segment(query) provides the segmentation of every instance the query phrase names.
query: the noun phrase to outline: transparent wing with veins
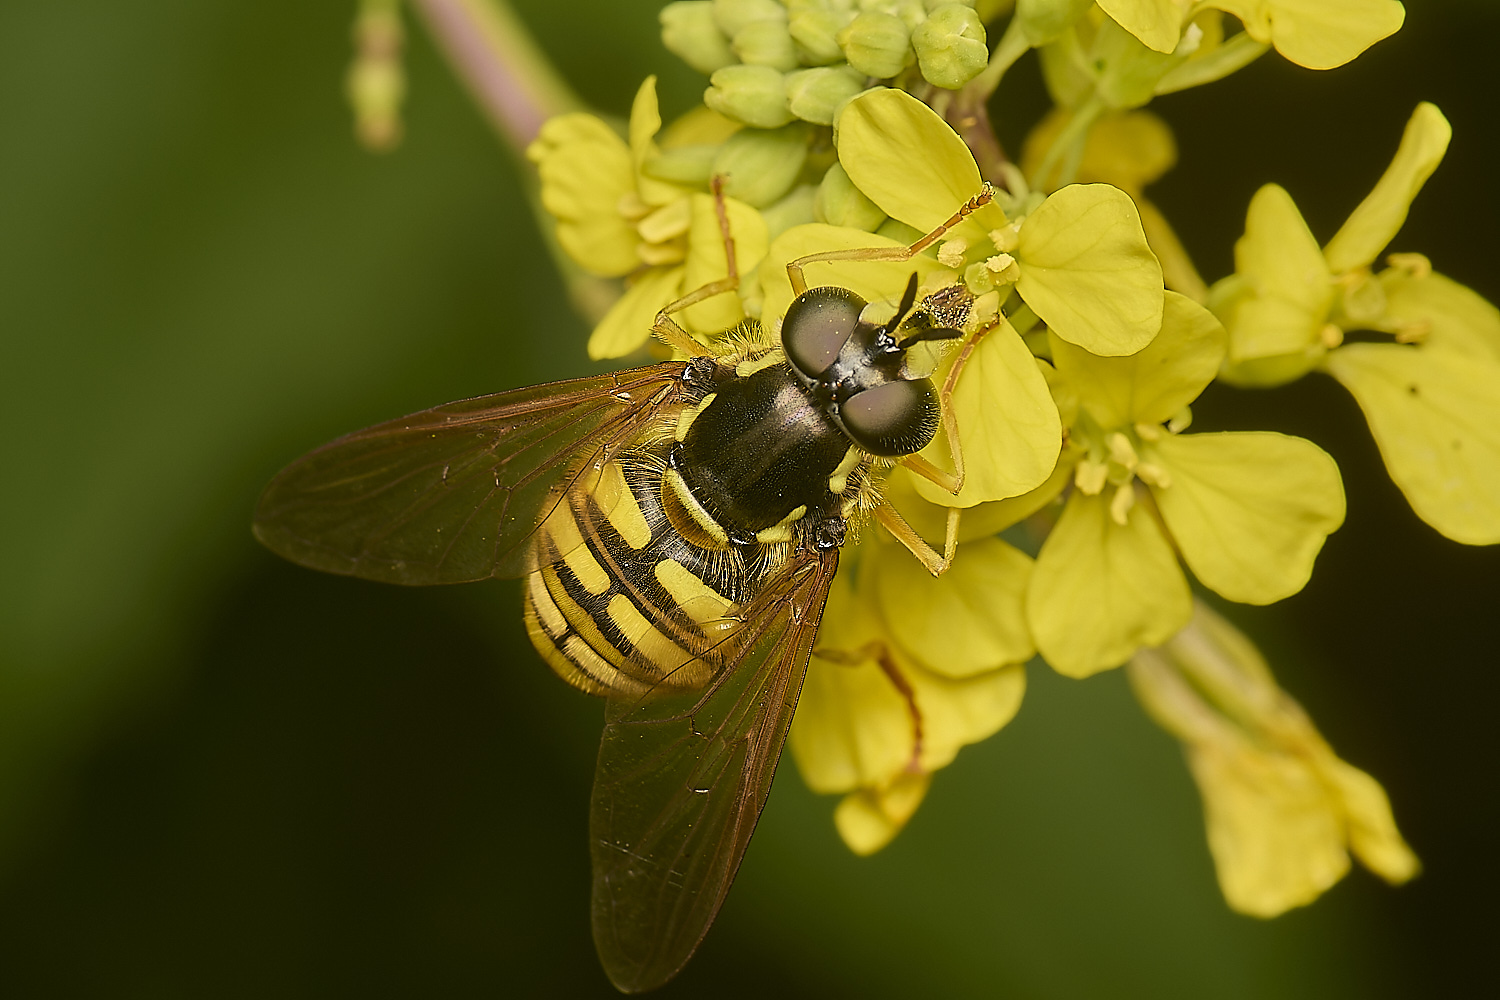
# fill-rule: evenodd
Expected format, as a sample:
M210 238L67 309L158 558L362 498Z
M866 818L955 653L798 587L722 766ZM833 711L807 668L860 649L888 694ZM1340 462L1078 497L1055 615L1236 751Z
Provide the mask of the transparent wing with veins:
M685 362L668 362L625 372L525 388L444 405L356 432L307 454L283 470L266 489L257 508L252 529L262 543L285 558L310 568L384 582L412 585L444 584L523 575L533 569L529 542L544 506L557 500L562 475L631 442L664 408L677 404Z
M727 895L766 800L787 735L839 556L837 548L821 554L805 551L795 555L744 612L746 625L731 641L739 645L728 666L702 691L639 698L611 697L597 766L591 813L594 938L602 961L614 985L629 993L655 988L674 976L697 949Z

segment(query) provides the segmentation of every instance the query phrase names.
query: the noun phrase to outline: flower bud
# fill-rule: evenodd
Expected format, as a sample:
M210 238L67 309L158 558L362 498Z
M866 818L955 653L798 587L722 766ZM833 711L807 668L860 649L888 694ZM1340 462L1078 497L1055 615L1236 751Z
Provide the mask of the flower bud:
M724 194L759 208L770 205L789 191L801 172L807 153L807 126L796 123L775 130L747 129L737 132L723 144L713 162L713 174L725 177Z
M402 132L401 109L406 89L402 58L404 35L398 8L393 0L365 0L353 26L356 56L346 78L346 91L355 115L356 136L365 147L373 151L387 151L399 144Z
M712 0L714 21L721 32L728 38L732 38L748 24L763 20L786 20L787 12L784 6L776 0Z
M733 119L758 128L776 128L789 123L794 117L788 107L785 78L779 71L765 66L731 65L715 71L710 78L711 86L705 91L704 102L709 108Z
M774 20L762 20L749 23L737 32L731 44L740 61L746 64L768 66L784 72L796 69L801 63L785 22Z
M659 155L649 158L642 165L640 172L653 179L690 187L706 187L713 173L713 164L718 152L718 146L703 144L694 144L663 150Z
M893 78L912 61L909 30L902 20L892 15L876 11L864 11L837 36L851 67L868 76L879 79Z
M817 220L833 225L842 226L873 232L886 220L886 214L855 186L841 165L835 163L827 172L819 186L814 206L814 213Z
M707 74L735 63L736 59L727 40L714 23L712 0L680 0L664 7L659 14L664 46L694 69Z
M789 109L797 118L822 125L831 125L836 111L842 104L864 90L864 77L846 66L817 67L790 73L786 79Z
M1056 39L1083 16L1092 4L1092 0L1016 0L1016 18L1027 38L1034 46L1040 46Z
M984 27L974 10L959 3L949 3L937 8L912 34L912 43L923 78L936 86L952 90L960 88L984 69L989 57Z
M898 0L893 4L887 0L884 4L867 5L867 7L876 6L895 16L905 24L909 32L915 31L917 27L921 25L927 16L927 11L923 0Z
M803 184L795 188L779 201L761 211L767 227L768 239L773 241L786 230L798 225L816 222L815 203L817 186L809 184Z
M825 65L841 61L845 58L836 36L853 18L850 14L821 9L810 9L792 15L788 24L789 33L794 41L802 63L811 66Z

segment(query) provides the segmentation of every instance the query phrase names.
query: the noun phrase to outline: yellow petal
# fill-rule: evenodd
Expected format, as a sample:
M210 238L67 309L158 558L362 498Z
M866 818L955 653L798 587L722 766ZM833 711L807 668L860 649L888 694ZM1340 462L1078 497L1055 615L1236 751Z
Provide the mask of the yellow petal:
M1344 876L1349 866L1342 819L1315 771L1296 756L1252 752L1248 747L1233 748L1212 744L1189 748L1190 768L1203 796L1210 848L1224 895L1231 908L1251 916L1272 917L1313 900Z
M861 569L872 574L875 599L893 639L906 654L934 673L953 678L964 678L1028 660L1036 653L1024 615L1024 599L1033 563L1032 559L996 537L961 545L948 572L934 579L905 549L897 545L877 546L871 566Z
M589 356L596 360L621 357L640 349L651 337L651 328L660 309L680 297L683 269L679 267L649 269L616 301L592 332L588 345Z
M1046 482L1026 494L1004 500L979 504L962 510L957 536L960 544L989 537L1025 519L1053 502L1072 480L1074 460L1063 454ZM918 493L918 484L927 481L899 465L885 482L885 498L891 502L920 536L940 549L944 541L949 507L929 502ZM940 495L952 499L946 492L939 491Z
M663 205L683 195L688 190L678 185L653 179L644 173L645 164L660 153L654 139L662 124L658 108L655 76L649 76L643 81L633 101L628 129L630 154L636 179L637 192L642 200L649 205Z
M1158 52L1171 53L1179 42L1184 8L1174 0L1099 0L1099 7L1114 20L1148 47Z
M1054 470L1062 441L1061 423L1046 381L1026 345L1006 321L979 340L959 378L950 401L957 423L967 478L958 497L926 480L917 481L918 492L931 503L968 508L980 503L1021 496L1046 482ZM941 433L923 454L944 468L953 469L948 443ZM941 386L953 362L940 368L934 380Z
M1149 512L1138 504L1129 512L1125 526L1111 520L1108 495L1088 496L1075 490L1038 556L1027 597L1027 617L1040 653L1054 669L1068 676L1083 677L1121 664L1140 647L1159 645L1188 623L1192 609L1189 589L1175 556Z
M1351 393L1362 408L1390 475L1419 517L1448 537L1463 543L1478 545L1500 542L1500 364L1454 352L1385 344L1351 344L1329 353L1323 365Z
M635 249L640 239L617 209L622 197L635 191L629 149L607 124L590 114L574 113L548 119L527 154L538 166L543 206L558 220L557 238L568 255L593 274L612 277L627 274L640 264Z
M1235 243L1236 274L1242 279L1243 296L1234 315L1219 314L1230 332L1230 357L1233 361L1297 353L1317 341L1335 294L1332 277L1317 243L1288 193L1282 187L1273 184L1262 187L1252 199L1247 216L1245 234Z
M1338 467L1326 452L1304 439L1268 432L1229 432L1166 436L1152 445L1149 455L1170 473L1170 486L1152 488L1159 509L1189 568L1203 584L1231 601L1266 605L1300 591L1311 575L1313 563L1327 536L1343 524L1345 499Z
M1025 691L1025 669L1023 664L1008 665L995 670L959 679L949 678L926 670L898 655L898 662L905 666L922 722L921 746L917 755L917 766L924 771L935 771L951 763L961 748L992 736L1013 719L1019 709Z
M1422 349L1430 351L1451 351L1478 359L1500 361L1500 310L1468 288L1436 272L1418 278L1403 269L1392 267L1380 273L1380 282L1385 294L1387 315L1397 327L1420 332Z
M688 255L686 260L683 286L684 294L727 276L727 261L723 237L712 196L700 193L692 195ZM759 211L733 198L725 198L724 202L739 273L752 276L767 251L767 227ZM717 333L729 329L745 318L739 295L734 292L725 292L686 309L679 319L698 332Z
M1395 157L1370 194L1359 205L1325 248L1324 253L1329 268L1336 273L1354 270L1371 264L1404 224L1411 203L1444 156L1453 132L1450 125L1435 105L1424 102L1419 104L1407 124Z
M1322 757L1321 769L1324 779L1335 785L1341 798L1346 815L1351 850L1365 867L1391 884L1401 884L1418 874L1421 864L1396 827L1388 796L1374 777L1328 753Z
M836 827L841 837L852 852L860 856L869 856L888 844L909 820L923 799L930 784L930 775L925 773L901 774L887 787L861 789L846 796L836 808L834 817Z
M1131 356L1102 358L1053 337L1050 344L1058 370L1077 394L1081 404L1104 430L1127 427L1137 423L1163 423L1194 401L1215 376L1225 353L1227 335L1217 319L1205 308L1177 293L1166 291L1161 332L1149 345Z
M1061 338L1099 355L1114 356L1133 354L1151 341L1161 327L1163 282L1160 264L1147 245L1137 210L1127 194L1106 184L1064 186L1045 201L1023 222L1014 254L1021 268L1017 289L1030 308Z
M863 94L847 106L838 121L837 136L839 160L855 185L886 214L925 234L947 220L966 201L980 192L983 184L971 152L950 126L927 106L902 90L882 89ZM970 218L956 236L971 230L975 237L1004 224L1003 214L993 204Z
M1397 831L1385 793L1373 778L1337 758L1300 706L1279 687L1260 653L1242 633L1198 601L1192 623L1160 649L1143 650L1132 659L1128 673L1133 690L1152 718L1186 744L1190 766L1203 798L1210 845L1222 889L1233 909L1267 918L1312 900L1345 874L1350 850L1381 877L1396 883L1412 877L1420 865Z
M876 657L886 643L883 627L870 603L856 598L850 573L842 573L834 579L817 642L818 651L811 657L789 738L789 746L809 787L822 795L881 785L907 770L914 760L914 728L909 702L882 669Z
M856 229L814 223L791 228L776 238L768 250L759 272L764 300L762 319L770 333L779 331L780 320L794 296L786 268L788 262L812 254L830 250L900 247L900 241ZM850 289L868 301L897 301L912 273L917 273L922 280L941 267L932 257L918 256L906 261L839 261L806 265L805 277L809 287L836 285Z
M1371 45L1399 30L1404 21L1404 7L1396 0L1212 0L1211 6L1233 14L1244 21L1246 32L1259 41L1272 43L1285 58L1309 69L1330 69L1351 61Z
M903 654L891 641L874 606L848 583L836 580L790 734L790 745L808 785L821 794L884 787L903 774L935 771L951 762L961 747L988 737L1014 717L1025 691L1024 667L1015 665L955 680L928 671Z

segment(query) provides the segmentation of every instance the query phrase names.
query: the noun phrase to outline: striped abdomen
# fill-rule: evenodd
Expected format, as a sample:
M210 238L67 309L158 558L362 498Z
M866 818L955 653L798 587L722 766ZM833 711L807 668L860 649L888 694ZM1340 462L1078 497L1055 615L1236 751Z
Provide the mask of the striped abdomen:
M753 595L754 581L769 568L764 554L750 567L736 547L703 547L684 538L663 507L662 481L667 465L659 449L638 449L623 454L566 491L536 533L537 569L526 580L526 624L534 645L556 672L571 683L592 693L640 693L659 685L687 688L702 686L733 653L734 635L743 623L737 615Z

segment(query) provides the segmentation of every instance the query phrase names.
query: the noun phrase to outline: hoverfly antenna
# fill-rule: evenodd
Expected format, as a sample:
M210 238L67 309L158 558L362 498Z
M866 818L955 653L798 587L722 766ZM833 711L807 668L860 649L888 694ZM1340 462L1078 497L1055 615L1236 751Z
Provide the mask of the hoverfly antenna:
M910 276L895 314L884 324L879 329L880 333L892 335L911 311L915 303L919 278L917 273L913 272Z
M906 350L921 342L960 339L963 335L963 331L949 327L923 326L918 328L898 342L897 347L902 350Z

